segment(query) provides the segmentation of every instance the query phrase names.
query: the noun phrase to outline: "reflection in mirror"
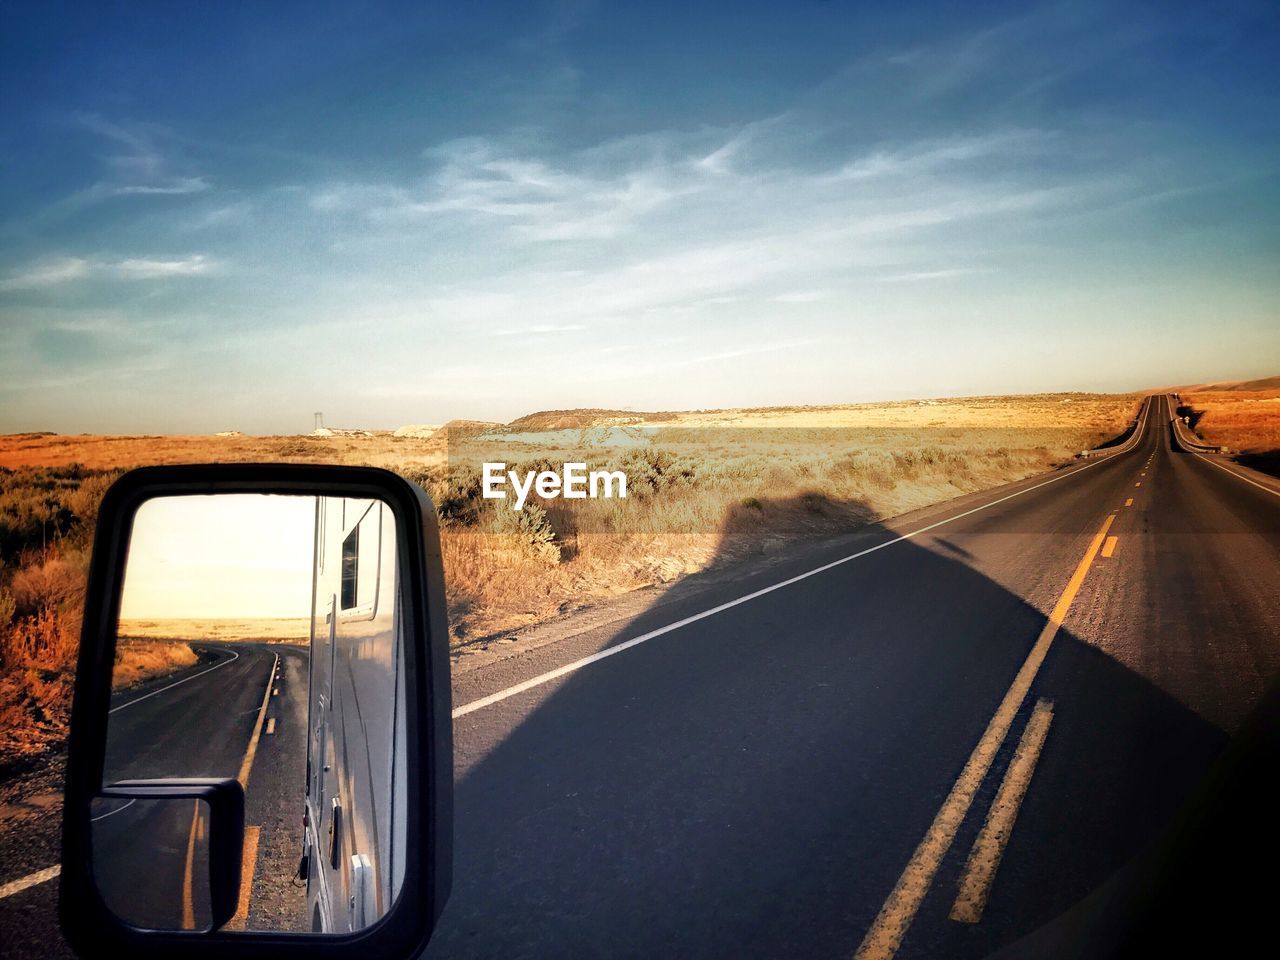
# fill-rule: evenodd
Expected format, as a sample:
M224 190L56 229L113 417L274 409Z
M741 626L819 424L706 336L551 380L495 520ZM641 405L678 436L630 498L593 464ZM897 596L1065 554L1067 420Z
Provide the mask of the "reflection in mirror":
M194 799L96 798L91 807L95 877L107 905L120 918L137 927L149 929L182 929L205 930L211 926L211 890L209 884L209 804ZM140 836L155 836L181 840L180 848L159 855L150 843L139 842ZM139 878L146 878L142 888L152 886L180 893L177 897L138 896Z
M403 879L405 840L403 729L405 713L394 514L382 501L297 495L164 496L144 502L134 517L120 608L102 791L92 814L94 877L108 907L133 927L164 930L202 930L218 925L209 898L221 896L223 931L306 931L341 934L365 928L388 912ZM243 787L243 828L210 830L210 815L201 799L157 799L131 795L131 781L171 781L181 779ZM238 889L215 891L226 878L209 865L233 853L241 860Z

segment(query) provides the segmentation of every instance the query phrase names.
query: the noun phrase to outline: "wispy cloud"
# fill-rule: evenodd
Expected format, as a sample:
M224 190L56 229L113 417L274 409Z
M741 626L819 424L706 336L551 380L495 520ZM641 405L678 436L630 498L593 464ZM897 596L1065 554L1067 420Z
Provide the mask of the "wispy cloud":
M878 277L878 282L891 283L906 283L947 279L982 272L974 268L950 268L944 269L896 273Z
M79 113L73 118L81 127L97 135L113 150L100 156L108 165L132 177L153 177L159 172L164 162L164 156L155 144L154 127L117 122L96 113Z
M678 358L668 365L681 366L696 366L791 350L813 346L822 342L822 338L808 337L759 343L739 348L716 351L700 355Z
M633 148L643 154L662 149L653 139L607 144L577 156L572 164L556 164L547 159L528 156L481 137L443 143L425 152L425 160L435 168L416 184L358 183L326 184L313 193L310 204L318 211L351 213L385 222L418 223L449 216L481 221L497 221L513 236L532 242L609 239L620 235L649 213L699 188L687 177L678 177L672 165L656 157L651 163L635 156L621 159L634 161L620 173L595 172L590 167L606 152L620 153Z
M182 195L200 193L211 189L211 184L203 177L182 177L150 184L126 185L115 188L114 193L119 196L136 195Z
M132 258L104 265L103 269L109 273L125 279L149 279L191 276L206 274L217 268L218 264L203 254L174 259L164 259Z
M253 205L246 200L207 209L179 222L178 227L183 230L200 230L229 227L243 224L248 221L253 211Z
M1025 163L1037 154L1044 155L1058 137L1053 132L1036 129L1005 129L977 135L960 136L943 140L926 140L901 146L897 149L880 149L859 157L840 167L832 176L838 180L860 180L891 176L918 176L977 161L999 161Z
M828 292L823 290L802 290L788 292L777 295L772 298L774 302L783 303L811 303L820 301L828 297Z
M89 275L91 268L89 261L79 258L64 258L59 260L31 265L0 279L0 290L20 290L42 288L80 279Z
M498 330L493 333L497 336L542 336L556 334L578 332L588 328L583 324L563 324L557 325L543 324L539 325L535 324L523 327Z
M203 275L219 269L220 263L203 254L168 259L130 258L117 260L70 258L30 265L0 279L0 291L12 291L40 289L95 278L104 278L126 280L146 280Z

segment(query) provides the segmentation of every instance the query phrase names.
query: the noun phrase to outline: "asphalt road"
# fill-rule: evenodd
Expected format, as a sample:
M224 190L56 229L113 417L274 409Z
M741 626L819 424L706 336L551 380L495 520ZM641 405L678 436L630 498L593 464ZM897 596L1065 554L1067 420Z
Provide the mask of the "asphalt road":
M1149 843L1192 791L1280 668L1280 484L1218 459L1173 450L1169 406L1157 397L1129 450L966 498L791 555L755 572L690 580L635 618L503 659L455 677L456 827L454 890L430 949L429 957L981 957L1041 927L1101 885ZM185 717L235 728L196 765L234 776L261 681L237 672L252 661L190 681ZM128 737L154 764L181 755L195 739ZM0 900L0 921L9 933L16 903L52 903L53 883Z
M1017 940L1071 907L1139 852L1179 807L1280 667L1280 485L1171 448L1170 413L1158 397L1131 450L858 533L841 544L706 592L670 598L623 627L596 631L459 677L455 682L456 834L454 890L428 954L432 958L589 956L772 957L979 957ZM509 688L652 632L650 639L512 695ZM837 565L739 603L733 601L827 564Z
M115 695L109 720L104 781L183 777L240 778L246 787L246 826L260 832L264 812L285 808L291 824L300 821L305 785L305 704L307 651L283 644L194 645L202 662L192 670L160 680L143 689ZM202 929L208 926L208 810L190 801L135 801L103 799L94 821L95 872L108 903L119 915L139 926L161 929ZM254 736L264 705L275 720L267 737ZM272 770L251 779L260 748ZM278 749L282 738L291 734L292 750L284 754ZM293 863L300 854L300 830Z

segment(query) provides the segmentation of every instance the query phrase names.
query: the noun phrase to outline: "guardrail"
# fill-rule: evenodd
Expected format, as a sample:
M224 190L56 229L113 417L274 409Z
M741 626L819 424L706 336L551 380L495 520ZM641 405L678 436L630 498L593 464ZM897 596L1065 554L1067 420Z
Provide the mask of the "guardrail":
M1099 456L1124 452L1133 447L1142 433L1153 402L1149 400L1144 403L1130 429L1129 435L1122 443L1111 446L1101 447L1082 451L1077 455L1077 459L1088 459Z
M1206 453L1220 453L1227 449L1221 446L1203 443L1192 434L1188 425L1177 415L1172 396L1166 396L1166 402L1173 427L1173 433L1175 444L1191 452Z

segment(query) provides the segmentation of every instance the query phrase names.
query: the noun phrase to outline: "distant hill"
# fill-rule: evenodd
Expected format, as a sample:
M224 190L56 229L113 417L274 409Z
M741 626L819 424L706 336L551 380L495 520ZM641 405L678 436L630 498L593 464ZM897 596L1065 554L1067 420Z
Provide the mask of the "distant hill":
M676 419L677 414L672 412L643 412L609 409L583 408L584 409L540 411L517 418L508 424L510 428L522 431L537 431L579 429L601 426L623 426Z
M1239 380L1181 386L1174 389L1180 392L1206 392L1210 391L1227 392L1270 391L1280 390L1280 375L1252 380Z
M447 422L430 436L432 440L446 440L459 437L476 435L502 428L503 425L495 422L461 419L456 419Z

